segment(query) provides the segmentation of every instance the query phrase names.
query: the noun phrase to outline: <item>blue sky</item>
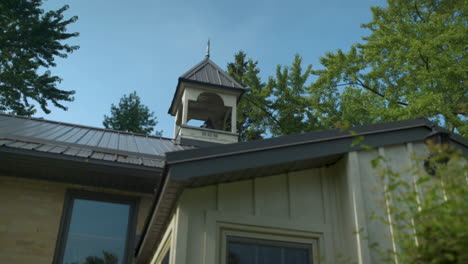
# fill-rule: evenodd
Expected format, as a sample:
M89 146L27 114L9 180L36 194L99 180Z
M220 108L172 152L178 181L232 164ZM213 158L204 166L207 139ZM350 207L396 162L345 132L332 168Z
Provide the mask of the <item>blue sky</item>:
M204 58L207 38L211 38L211 59L224 70L239 49L245 51L249 57L258 60L262 78L273 75L277 64L289 65L297 52L302 56L304 64L311 64L316 68L320 67L318 59L328 51L348 48L369 32L360 28L360 24L369 22L372 17L370 6L385 5L385 0L339 0L239 1L201 0L192 1L170 0L66 0L45 0L44 9L57 9L65 4L70 5L67 16L77 15L80 19L69 27L69 31L79 32L80 36L69 42L82 47L65 59L57 59L58 66L51 70L63 79L59 86L62 90L76 90L75 101L64 105L69 107L68 112L52 107L52 113L47 115L39 111L35 116L53 120L102 127L103 116L110 113L110 104L117 104L122 95L136 90L142 100L158 117L157 130L163 130L163 136L173 137L173 117L167 113L179 76Z

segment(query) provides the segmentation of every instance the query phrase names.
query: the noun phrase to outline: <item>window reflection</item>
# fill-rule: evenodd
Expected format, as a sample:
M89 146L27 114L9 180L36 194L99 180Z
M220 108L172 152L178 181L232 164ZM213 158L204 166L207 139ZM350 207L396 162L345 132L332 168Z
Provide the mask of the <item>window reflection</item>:
M170 250L170 248L166 253L161 263L162 264L169 264Z
M228 264L255 264L255 248L250 245L238 243L232 242L234 243L229 243Z
M258 239L234 237L228 237L227 263L230 264L312 264L311 258L312 254L312 250L311 245L298 243L294 243L274 241Z
M73 204L71 218L65 248L63 263L70 264L118 264L123 263L127 239L127 233L129 221L130 205L126 204L80 199L74 199Z

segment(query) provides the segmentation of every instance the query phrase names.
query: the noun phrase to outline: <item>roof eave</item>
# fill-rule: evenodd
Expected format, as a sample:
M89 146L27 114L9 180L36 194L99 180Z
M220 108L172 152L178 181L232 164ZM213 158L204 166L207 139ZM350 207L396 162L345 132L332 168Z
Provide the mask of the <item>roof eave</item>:
M10 160L13 162L3 165L0 171L9 175L17 175L22 177L39 179L74 184L86 185L100 187L130 191L134 191L151 194L159 183L160 176L162 172L162 168L142 166L143 165L130 164L64 155L52 153L2 146L0 149L0 156L2 160ZM117 182L120 178L121 184Z

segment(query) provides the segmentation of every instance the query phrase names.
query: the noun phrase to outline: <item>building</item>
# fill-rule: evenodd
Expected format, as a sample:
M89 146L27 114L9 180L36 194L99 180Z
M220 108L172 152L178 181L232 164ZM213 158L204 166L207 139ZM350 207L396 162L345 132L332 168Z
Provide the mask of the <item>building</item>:
M352 128L357 134L336 130L322 131L249 142L237 143L236 124L236 107L244 89L208 58L200 63L180 77L169 113L175 117L175 139L155 137L38 119L0 114L0 263L150 263L154 264L277 263L333 263L337 254L348 255L359 263L377 263L377 257L370 247L375 241L392 248L388 227L369 221L368 216L373 210L382 210L375 201L382 194L371 189L381 186L370 161L379 154L388 158L391 166L397 168L409 163L411 153L426 155L425 138L435 131L445 131L422 118ZM468 154L468 140L455 134L449 134L451 144ZM364 136L363 144L375 147L371 151L352 144L355 136ZM206 121L203 127L189 126L191 118Z

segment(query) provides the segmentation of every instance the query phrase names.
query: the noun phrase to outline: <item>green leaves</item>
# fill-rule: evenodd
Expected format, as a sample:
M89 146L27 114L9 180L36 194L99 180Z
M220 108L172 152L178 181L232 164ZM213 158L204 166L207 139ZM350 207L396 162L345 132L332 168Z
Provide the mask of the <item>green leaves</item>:
M385 160L381 163L376 159L372 165L381 169L381 179L385 186L384 195L387 202L384 209L390 212L392 221L388 221L384 218L373 217L374 219L392 227L393 231L393 237L399 248L395 251L391 250L382 256L388 256L383 263L394 263L393 257L397 257L401 263L445 263L449 264L466 263L468 259L466 248L468 244L468 234L466 227L468 223L467 213L468 209L468 192L466 174L468 161L460 152L456 152L445 146L429 146L430 158L436 165L433 175L429 175L421 165L428 157L413 157L410 168L391 168Z
M43 2L39 0L28 0L22 1L6 0L0 2L0 111L14 113L20 115L33 115L36 111L30 100L36 101L45 113L50 113L48 106L50 102L56 107L66 110L67 109L60 101L72 102L75 91L66 91L58 89L57 85L62 80L57 76L52 75L48 68L56 66L55 57L66 58L68 54L80 47L62 43L62 42L78 35L78 33L67 33L66 29L68 25L76 21L77 17L65 19L63 14L68 8L67 4L58 10L45 12L40 6Z
M257 62L250 59L246 59L246 54L240 50L235 56L235 62L228 64L228 73L242 85L247 89L238 106L238 129L241 136L241 140L248 140L259 139L271 135L282 135L303 133L310 130L309 126L316 124L312 122L308 124L310 109L310 104L306 97L307 91L306 83L311 73L311 68L310 64L304 71L302 68L302 58L298 55L296 55L291 67L278 65L276 69L276 76L270 78L266 84L262 82L259 76L260 72L257 67Z
M308 118L307 114L310 113L309 104L305 95L307 90L306 83L310 75L312 66L308 65L304 72L301 66L302 58L296 54L291 67L278 65L276 71L276 76L269 79L267 86L267 90L271 91L271 111L276 120L278 120L278 124L272 124L269 130L272 135L280 135L297 134L309 131L309 127L310 123L306 122Z
M235 54L235 61L227 64L228 74L238 82L246 89L244 94L238 105L237 118L238 123L237 127L242 141L260 139L264 137L269 118L272 118L269 108L271 103L268 98L270 93L262 82L259 76L260 71L257 67L258 62L246 58L246 54L242 50Z
M362 43L358 43L350 47L349 51L339 50L327 53L319 60L324 69L312 69L310 65L303 69L301 56L296 55L291 66L277 66L275 76L271 76L266 84L261 83L256 66L256 62L246 60L246 54L241 52L236 55L236 62L228 65L229 73L247 88L246 96L242 100L239 109L245 109L244 118L239 118L241 135L245 131L255 131L254 135L269 136L278 136L334 128L336 123L346 123L353 126L412 118L423 116L464 136L468 136L468 89L466 83L468 72L466 37L468 33L466 0L389 0L387 7L372 7L373 20L361 26L370 30L370 34L362 38ZM249 63L255 66L255 70L247 70ZM312 84L306 82L314 77ZM255 78L247 80L249 74Z
M371 9L374 15L373 21L362 26L372 31L370 35L363 38L364 42L353 46L347 54L340 50L326 55L321 61L327 69L313 72L319 77L312 87L313 91L318 92L338 86L344 86L338 99L343 119L350 120L353 125L383 121L413 118L417 116L425 116L463 135L467 135L467 110L468 92L465 82L467 78L466 45L465 38L468 32L466 22L466 8L463 1L400 0L388 1L388 7L375 7Z
M104 115L104 119L103 124L105 128L129 132L151 135L158 122L157 122L153 112L151 112L147 106L141 104L140 98L135 91L128 95L125 95L121 98L118 106L111 104L111 116ZM163 131L157 131L153 134L156 136L161 136Z

